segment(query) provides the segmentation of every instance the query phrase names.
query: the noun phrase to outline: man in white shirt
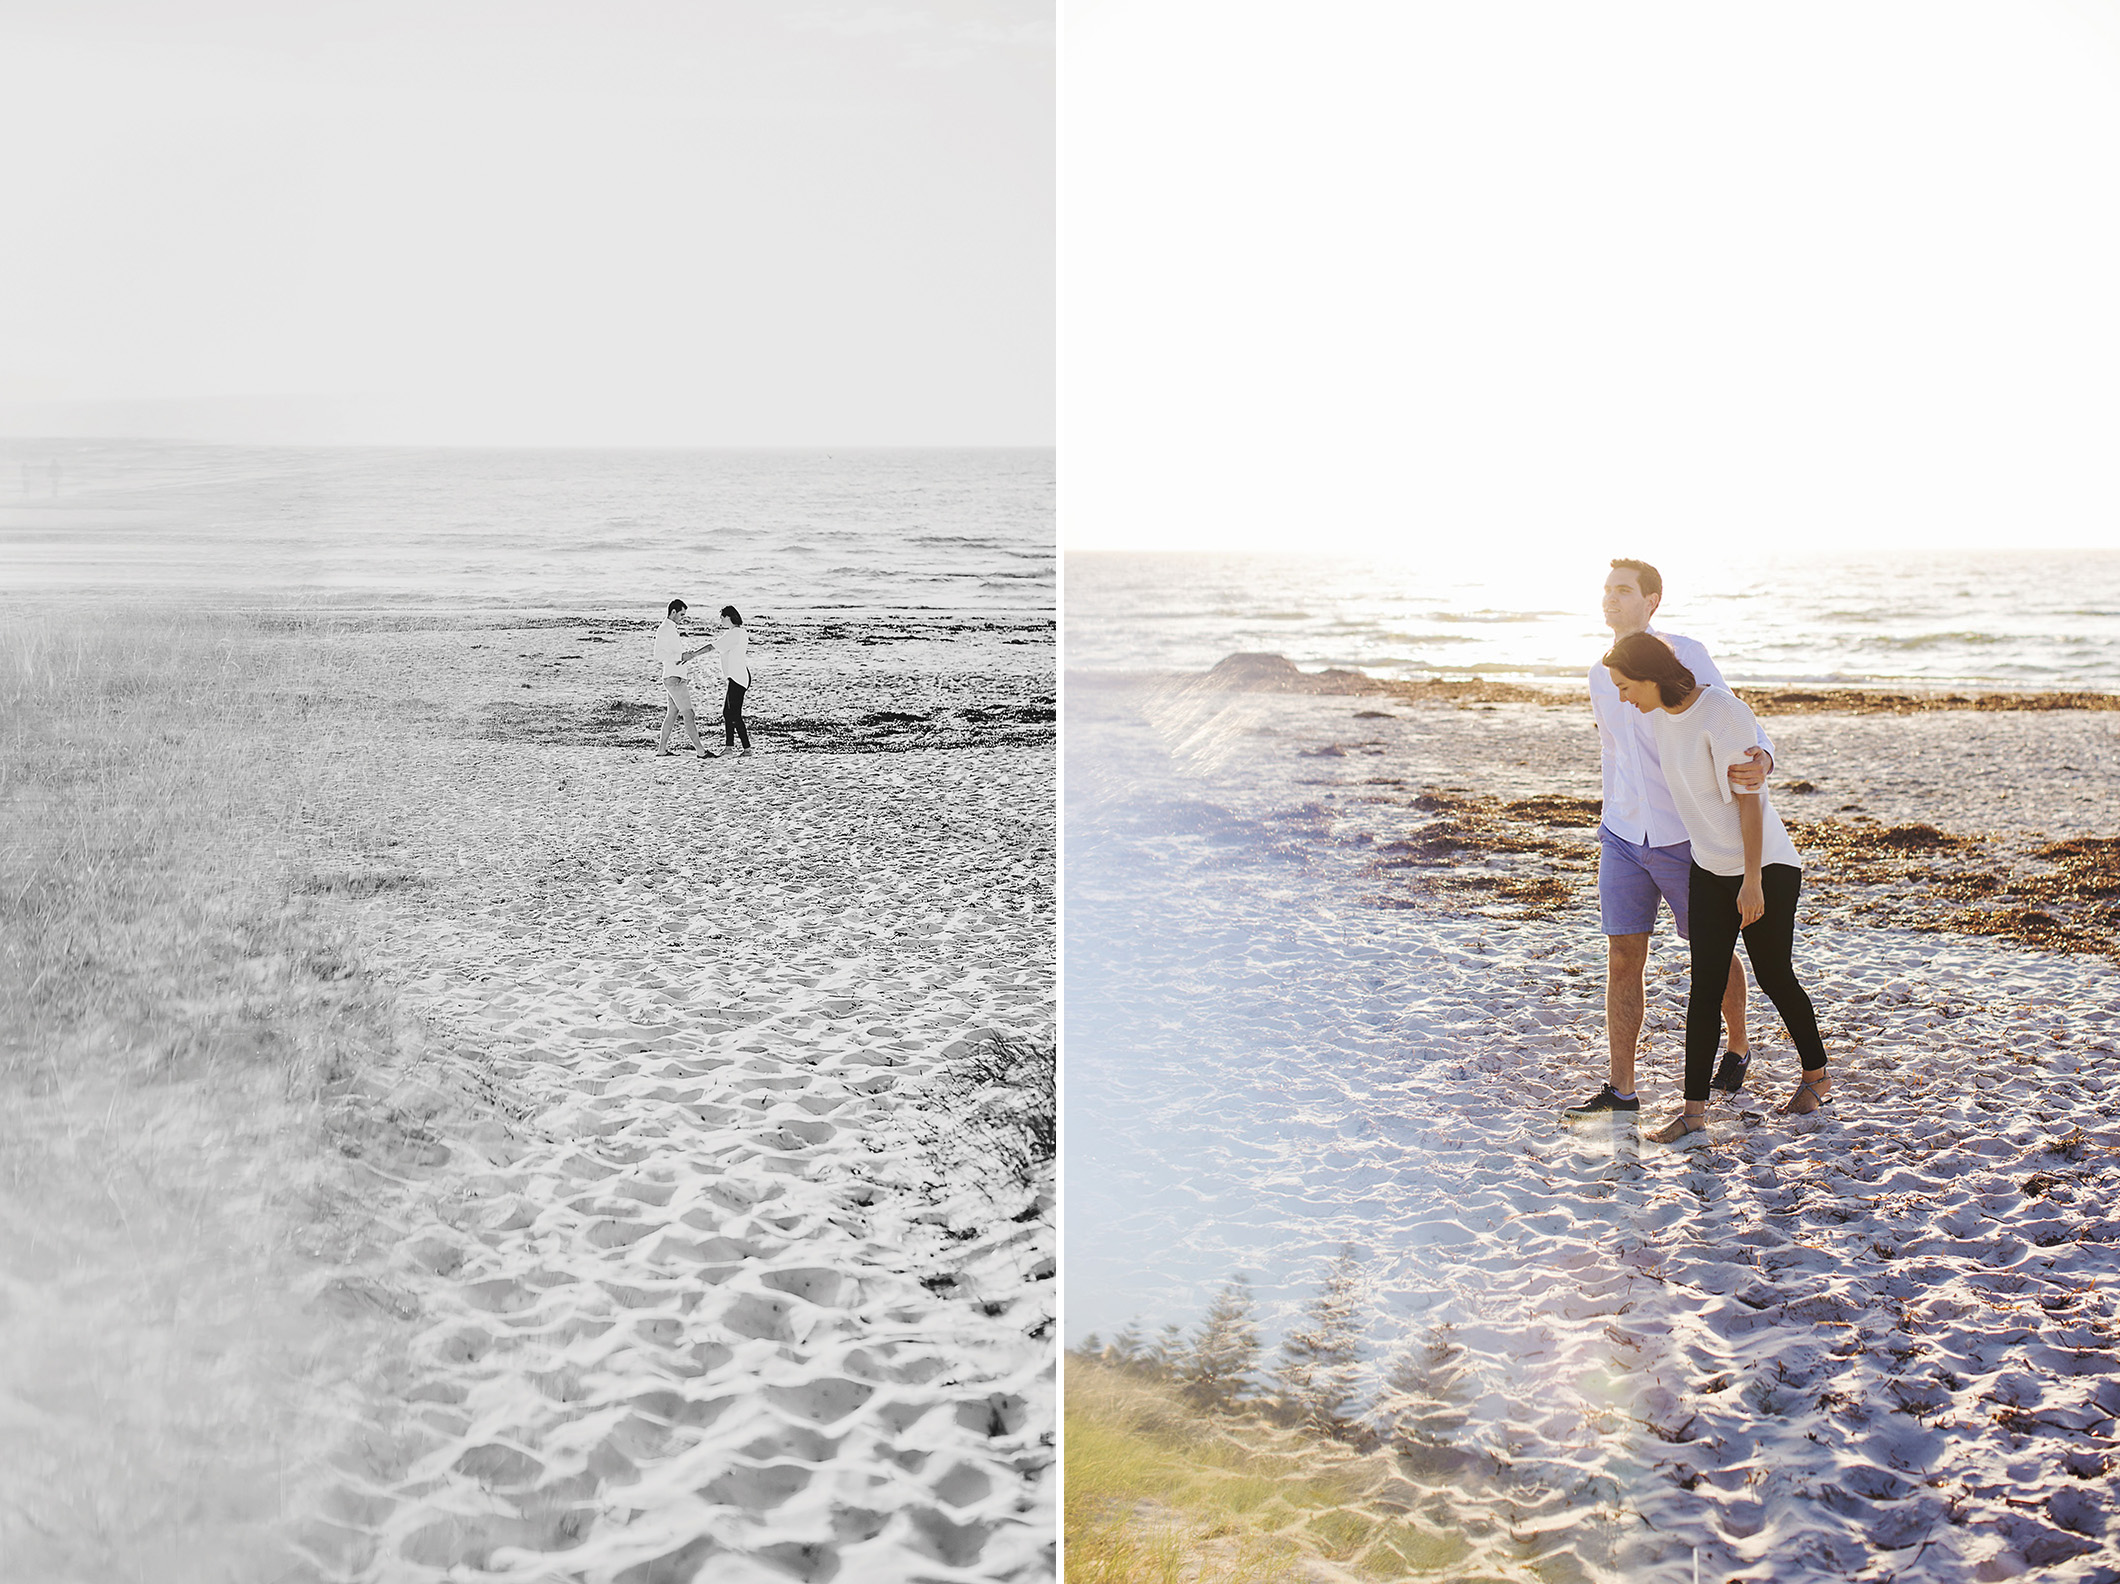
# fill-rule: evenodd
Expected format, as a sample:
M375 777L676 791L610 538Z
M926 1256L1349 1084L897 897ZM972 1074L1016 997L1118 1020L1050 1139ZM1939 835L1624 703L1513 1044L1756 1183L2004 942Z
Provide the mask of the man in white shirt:
M1646 963L1660 898L1670 906L1679 938L1688 939L1687 901L1692 852L1662 770L1650 717L1624 703L1602 663L1589 667L1591 701L1600 741L1603 783L1599 876L1601 927L1608 940L1607 1021L1610 1081L1593 1099L1564 1113L1571 1120L1639 1112L1633 1068L1644 1014ZM1689 637L1655 630L1650 623L1664 592L1660 573L1645 561L1615 558L1605 583L1602 613L1616 640L1645 631L1667 643L1701 684L1728 687L1702 644ZM1749 1055L1745 1018L1746 976L1734 951L1722 1007L1730 1041L1713 1086L1734 1093L1742 1086ZM1772 745L1762 729L1746 763L1728 770L1732 787L1757 791L1772 766Z
M717 757L704 746L696 729L695 706L684 668L692 659L714 647L711 641L687 650L678 623L689 608L682 599L673 599L668 604L666 618L660 626L653 646L668 698L658 744L658 756L669 756L672 729L681 717L692 746L703 760Z

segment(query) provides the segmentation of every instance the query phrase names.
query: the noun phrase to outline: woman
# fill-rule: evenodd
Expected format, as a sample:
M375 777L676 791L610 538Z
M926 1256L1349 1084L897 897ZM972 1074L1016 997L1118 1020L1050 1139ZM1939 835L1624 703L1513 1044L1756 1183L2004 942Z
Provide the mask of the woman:
M721 608L722 625L717 628L714 639L725 680L724 718L725 750L741 741L741 756L751 756L752 750L742 710L751 678L747 657L747 635L740 612L731 604Z
M1624 701L1653 716L1661 767L1691 844L1688 897L1691 928L1691 983L1687 1009L1684 1113L1652 1138L1674 1144L1706 1129L1705 1110L1720 1028L1720 1005L1740 932L1758 984L1776 1007L1803 1061L1803 1076L1782 1113L1804 1115L1829 1101L1831 1086L1812 1003L1795 976L1791 959L1802 862L1764 791L1748 795L1730 787L1725 774L1757 741L1757 722L1748 708L1726 689L1701 685L1667 644L1645 632L1620 639L1602 659Z

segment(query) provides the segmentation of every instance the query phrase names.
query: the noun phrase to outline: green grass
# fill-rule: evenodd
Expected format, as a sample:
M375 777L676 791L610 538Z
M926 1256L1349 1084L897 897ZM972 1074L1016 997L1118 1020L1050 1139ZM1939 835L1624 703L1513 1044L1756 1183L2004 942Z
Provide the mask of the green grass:
M1303 1556L1318 1556L1370 1578L1444 1577L1468 1558L1471 1549L1458 1537L1435 1534L1363 1503L1381 1465L1331 1443L1253 1421L1202 1415L1166 1385L1071 1355L1066 1364L1066 1574L1071 1584L1260 1584L1299 1577L1297 1566Z

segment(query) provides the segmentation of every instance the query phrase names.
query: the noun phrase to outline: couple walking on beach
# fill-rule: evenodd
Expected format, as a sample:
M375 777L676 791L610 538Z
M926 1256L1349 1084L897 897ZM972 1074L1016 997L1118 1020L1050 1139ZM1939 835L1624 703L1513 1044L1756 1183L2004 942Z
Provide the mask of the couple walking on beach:
M1644 1016L1644 971L1660 898L1670 905L1677 933L1690 947L1683 1112L1651 1138L1675 1144L1706 1132L1705 1106L1712 1088L1735 1094L1745 1084L1751 1056L1745 1017L1746 975L1734 949L1741 937L1755 977L1778 1011L1804 1067L1784 1114L1805 1114L1828 1102L1831 1088L1815 1012L1791 965L1802 863L1764 788L1774 749L1749 708L1731 692L1701 643L1650 626L1664 589L1658 569L1641 560L1615 559L1605 583L1602 612L1616 642L1588 674L1602 760L1603 796L1598 877L1601 927L1608 940L1607 1019L1610 1079L1593 1099L1564 1113L1570 1121L1637 1114L1633 1064ZM1727 1021L1730 1045L1717 1066L1718 1035Z
M704 746L696 729L695 706L685 666L710 649L717 652L725 684L723 715L725 751L741 741L741 756L751 756L752 748L742 708L751 680L747 634L740 612L732 605L723 606L708 643L687 650L679 624L689 608L683 599L671 599L655 640L654 650L668 698L657 749L658 756L669 756L672 731L681 719L692 746L702 760L720 757Z

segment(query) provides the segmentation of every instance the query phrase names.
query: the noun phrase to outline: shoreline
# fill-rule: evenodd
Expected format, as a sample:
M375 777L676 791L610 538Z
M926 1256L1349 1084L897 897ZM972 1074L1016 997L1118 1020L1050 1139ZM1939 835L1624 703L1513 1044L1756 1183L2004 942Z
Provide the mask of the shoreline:
M1330 697L1374 696L1409 705L1547 704L1575 701L1587 708L1587 690L1577 678L1525 681L1467 675L1417 680L1376 678L1355 670L1334 667L1305 672L1279 653L1232 654L1205 672L1157 670L1068 670L1068 686L1107 687L1151 686ZM1979 711L2120 710L2120 692L1986 687L1959 682L1924 684L1900 680L1865 684L1740 683L1731 690L1759 714L1908 714L1964 710Z
M1904 709L1900 695L1863 695L1863 708L1805 693L1791 706L1759 702L1760 717L1782 749L1769 790L1806 862L1805 904L1836 923L1902 923L1919 931L1996 938L2063 953L2120 956L2120 821L2106 817L2100 761L2120 773L2120 694L2094 710L2052 701L2078 695L1993 696ZM1228 706L1230 695L1261 701L1290 736L1325 737L1297 754L1321 762L1300 784L1324 789L1310 833L1367 848L1374 906L1469 908L1503 919L1555 918L1594 873L1599 784L1586 694L1524 698L1480 683L1390 690L1346 685L1340 673L1302 673L1243 655L1210 672L1165 682L1145 673L1101 690L1157 698L1158 708L1194 716ZM1925 805L1926 775L1897 782L1785 771L1821 757L1836 769L1866 761L1935 763L1953 757L1984 768L1965 771L1997 794L1985 809L1958 817ZM1356 766L1393 770L1401 738L1439 711L1495 715L1493 727L1451 727L1461 744L1454 766L1437 755L1425 775L1352 774ZM1476 793L1455 770L1483 754L1477 733L1503 740L1533 721L1535 755L1500 751L1499 789ZM2041 719L2079 724L2048 776L2028 754ZM1575 745L1553 740L1572 723L1584 733ZM2077 788L2064 803L2053 796L2064 775ZM1920 738L1893 737L1895 719ZM1347 824L1356 808L1372 830Z

